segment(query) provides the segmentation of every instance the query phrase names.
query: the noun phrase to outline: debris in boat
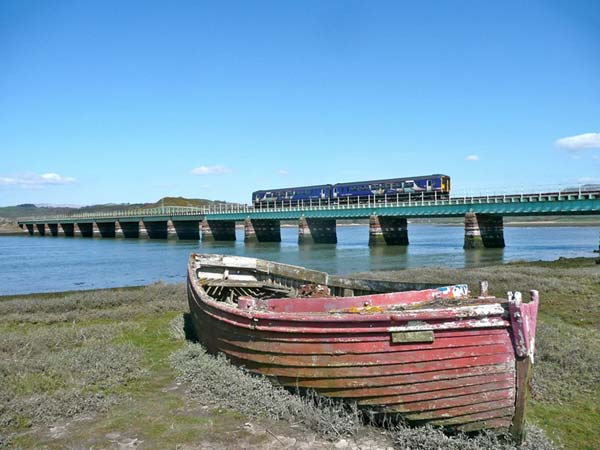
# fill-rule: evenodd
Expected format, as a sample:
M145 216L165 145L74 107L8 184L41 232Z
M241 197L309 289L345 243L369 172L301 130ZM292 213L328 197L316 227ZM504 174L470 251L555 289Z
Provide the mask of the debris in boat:
M300 297L313 298L332 297L329 287L319 284L306 284L299 287L298 296Z

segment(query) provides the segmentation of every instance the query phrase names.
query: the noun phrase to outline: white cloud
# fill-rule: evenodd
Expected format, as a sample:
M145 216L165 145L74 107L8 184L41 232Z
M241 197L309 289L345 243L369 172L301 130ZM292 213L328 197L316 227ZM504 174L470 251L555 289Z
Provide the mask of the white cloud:
M566 150L570 152L578 152L583 151L589 149L600 149L600 133L585 133L583 134L566 137L559 139L554 144L559 148Z
M288 170L284 169L282 169L278 171L278 175L283 176L289 175L288 174Z
M464 159L467 161L479 161L479 159L480 159L478 155L469 155Z
M195 175L216 175L230 173L232 170L224 166L217 165L213 166L200 166L196 168L192 169L191 173Z
M75 183L75 179L71 177L66 177L52 172L48 172L40 175L33 173L20 174L9 177L0 177L0 186L15 186L21 188L40 188L53 185L65 185Z

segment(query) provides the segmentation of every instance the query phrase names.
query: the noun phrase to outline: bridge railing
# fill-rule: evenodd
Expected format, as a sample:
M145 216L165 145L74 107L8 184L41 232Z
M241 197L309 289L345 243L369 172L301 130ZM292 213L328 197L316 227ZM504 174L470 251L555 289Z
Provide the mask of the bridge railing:
M239 214L257 212L283 212L290 211L339 210L378 207L376 208L397 207L426 206L461 205L468 204L530 202L541 201L564 201L594 199L600 198L600 189L585 189L581 186L575 188L547 190L540 189L538 193L533 192L514 194L465 195L461 197L439 198L434 194L434 198L426 198L424 193L410 195L406 198L402 198L398 195L387 195L382 197L370 196L363 196L357 200L343 199L326 199L294 202L290 201L276 202L267 206L262 205L257 208L251 205L222 203L201 207L190 207L172 206L149 208L125 209L111 211L76 213L21 219L21 221L32 220L92 220L165 216L169 217L180 216L203 216L209 214Z

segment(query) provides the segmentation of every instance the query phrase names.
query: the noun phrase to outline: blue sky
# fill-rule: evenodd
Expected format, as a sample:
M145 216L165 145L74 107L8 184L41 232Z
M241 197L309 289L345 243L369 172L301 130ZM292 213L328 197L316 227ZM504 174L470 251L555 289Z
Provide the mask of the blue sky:
M248 202L254 189L439 173L451 175L456 193L514 187L600 181L600 3L596 1L496 2L464 1L383 2L333 1L259 2L43 1L0 0L0 205L23 203L81 204L152 201L166 195Z

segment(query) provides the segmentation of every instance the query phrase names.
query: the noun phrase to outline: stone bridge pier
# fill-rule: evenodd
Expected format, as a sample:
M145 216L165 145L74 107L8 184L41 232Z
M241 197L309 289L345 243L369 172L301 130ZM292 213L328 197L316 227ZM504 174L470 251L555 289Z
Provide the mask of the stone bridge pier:
M407 219L402 217L385 216L371 215L369 218L369 246L382 245L400 245L405 246L409 244L407 224Z
M244 222L244 241L247 243L274 242L281 242L280 220L262 219L252 219L246 218Z
M140 238L144 233L145 235L144 237L151 239L168 239L168 230L167 221L140 221L140 227L139 231L140 233ZM142 230L142 222L144 227L145 233Z
M58 224L47 224L46 233L47 235L52 236L58 236Z
M301 244L326 243L337 243L336 224L336 219L326 219L301 217L299 220L298 231L298 243Z
M73 237L74 235L74 224L72 223L59 223L58 226L58 235L60 236L64 236Z
M116 224L115 220L110 222L94 222L93 235L94 237L109 238L116 238Z
M140 238L139 229L139 225L138 221L126 221L117 220L115 223L115 238Z
M40 236L44 236L45 234L45 224L34 224L33 227L33 235Z
M202 236L202 242L221 241L236 241L235 228L235 220L225 220L221 221L204 219L201 224Z
M478 214L470 212L465 214L465 228L464 249L487 248L504 248L505 244L503 230L503 218L501 215L485 214Z
M93 227L93 223L86 222L82 222L80 223L75 223L74 225L75 227L74 236L79 237L93 237L94 233Z
M168 238L171 239L171 238L181 240L200 240L200 222L192 220L182 221L172 220L174 221L169 220L167 223L168 231Z

